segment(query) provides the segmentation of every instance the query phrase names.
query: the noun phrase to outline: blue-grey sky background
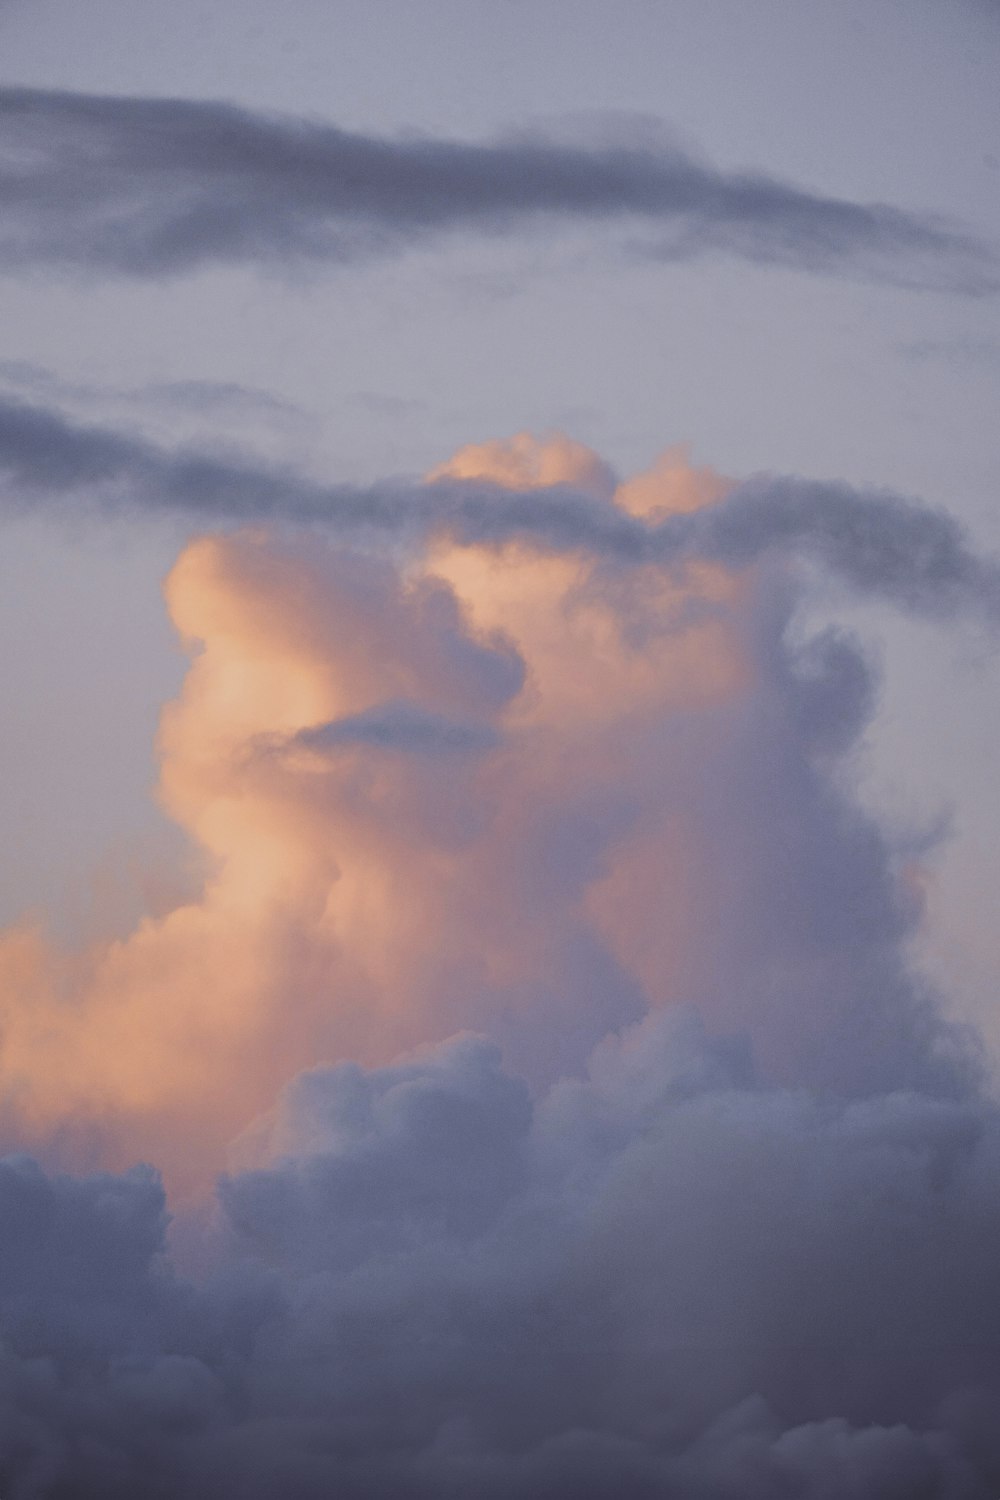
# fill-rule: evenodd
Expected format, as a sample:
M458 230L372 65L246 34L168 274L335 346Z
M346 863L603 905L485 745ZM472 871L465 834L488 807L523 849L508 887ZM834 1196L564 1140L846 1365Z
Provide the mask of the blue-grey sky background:
M465 441L559 427L595 447L622 473L646 466L669 443L691 443L695 459L738 477L764 470L882 486L947 507L986 549L1000 550L1000 299L764 265L715 254L675 264L654 260L607 227L586 223L490 237L463 231L363 265L225 266L152 279L49 268L0 270L0 391L159 439L254 451L336 482L425 472ZM112 0L10 0L0 8L3 83L88 93L223 100L379 135L410 133L479 142L531 127L580 138L610 127L630 140L669 138L722 171L752 169L816 194L945 217L987 244L1000 245L1000 10L973 0L849 0L836 6L805 0L507 0L502 6L470 0L292 0L280 7L235 0L178 0L168 9ZM109 908L139 904L134 872L173 844L150 799L156 717L184 670L159 599L159 583L188 531L180 521L7 520L0 563L2 738L0 917L38 908L69 932L93 921L93 870L105 870ZM884 704L859 771L866 796L894 818L929 825L950 812L952 830L938 853L927 954L961 1007L989 1028L1000 957L992 911L1000 865L995 760L1000 724L996 648L969 629L946 632L830 603L838 618L854 618L884 657Z

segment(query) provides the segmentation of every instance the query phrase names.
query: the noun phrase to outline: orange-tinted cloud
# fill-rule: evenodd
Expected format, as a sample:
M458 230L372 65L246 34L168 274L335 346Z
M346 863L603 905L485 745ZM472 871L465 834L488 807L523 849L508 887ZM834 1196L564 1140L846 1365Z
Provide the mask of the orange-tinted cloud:
M53 953L36 933L8 932L0 945L4 1080L24 1139L39 1143L84 1121L99 1154L114 1165L152 1155L180 1185L210 1178L231 1142L302 1067L350 1056L372 1064L467 1027L496 1035L513 1065L540 1083L579 1066L596 1040L652 1006L697 1003L715 1026L748 1030L762 1065L780 1075L839 1066L830 1030L854 1002L835 973L843 884L873 881L873 964L883 979L898 937L885 870L845 841L831 892L802 885L816 838L840 839L809 768L809 724L821 722L776 654L783 622L757 572L704 564L627 566L514 542L475 546L440 539L397 560L258 531L199 538L187 546L166 583L168 609L193 658L180 698L163 711L160 798L206 861L199 898L72 958ZM438 473L522 488L567 484L605 505L656 518L715 504L728 484L672 449L649 473L619 484L597 455L561 436L539 441L523 436L464 449ZM779 825L788 797L801 827L791 843ZM831 1014L802 1001L814 988Z

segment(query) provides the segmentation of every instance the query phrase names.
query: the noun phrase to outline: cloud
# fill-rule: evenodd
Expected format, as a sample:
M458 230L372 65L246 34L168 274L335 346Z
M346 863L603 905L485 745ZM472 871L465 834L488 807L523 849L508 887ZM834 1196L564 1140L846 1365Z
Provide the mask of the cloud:
M564 223L618 224L656 232L643 253L671 262L717 252L756 262L973 294L993 291L997 284L996 257L970 236L934 217L819 195L755 172L723 172L661 142L610 139L602 144L575 144L523 133L485 145L424 137L376 138L314 121L255 114L238 106L194 100L129 98L7 87L0 91L0 113L8 142L0 186L7 208L0 234L0 263L15 269L45 265L145 276L174 274L217 262L289 263L317 260L344 264L396 252L452 230L491 234Z
M992 560L979 557L969 548L960 523L947 513L885 491L863 493L841 484L766 477L749 481L727 503L712 514L700 543L706 553L732 563L761 556L770 549L802 550L861 594L881 597L907 608L948 617L976 598L987 616L995 617L1000 601L1000 573Z
M292 745L318 751L334 751L343 747L363 747L407 754L449 755L475 752L496 748L500 739L494 731L426 711L419 706L402 700L378 705L362 713L301 730L295 735Z
M469 546L525 542L555 551L587 552L616 564L678 566L710 558L734 567L751 564L770 552L809 556L854 591L941 618L970 610L994 621L1000 608L1000 569L972 550L959 523L947 513L891 492L859 490L843 483L763 476L700 496L696 507L680 501L669 468L623 487L615 501L615 476L596 456L580 469L552 467L533 473L517 446L535 442L523 434L498 459L496 443L480 446L488 472L459 462L437 469L422 484L398 479L368 486L324 485L286 468L239 461L190 448L170 450L113 429L74 422L52 407L0 399L0 469L11 509L57 509L68 500L91 499L112 512L178 514L210 523L288 522L313 525L345 540L376 543L394 535L415 544L431 535L449 535ZM668 495L670 505L652 506L640 490L643 485ZM540 447L560 457L566 440L556 435Z
M489 1032L536 1087L579 1068L597 1039L653 1009L693 1003L714 1028L747 1032L764 1077L850 1092L915 1087L954 1093L974 1070L974 1059L907 962L904 945L920 913L900 870L906 856L833 786L828 769L864 729L875 682L856 641L831 631L793 648L787 630L807 578L778 551L761 558L732 520L740 491L674 456L609 493L610 471L588 450L562 437L542 445L523 438L464 449L426 489L452 506L452 488L526 519L557 498L571 541L576 510L641 537L711 522L712 544L677 568L644 543L624 570L593 551L536 546L531 526L439 529L400 552L359 551L319 532L251 530L196 539L186 547L165 586L169 610L193 660L180 699L163 711L159 800L201 853L206 882L198 897L75 961L28 928L9 931L0 944L2 1061L15 1137L26 1145L54 1139L122 1166L138 1152L167 1167L172 1183L206 1179L225 1158L226 1145L296 1071L325 1056L382 1062L400 1050L466 1028ZM931 547L916 545L890 508L873 533L894 564L887 593L921 605ZM803 524L782 510L761 532L772 549ZM836 544L870 563L875 543L847 532Z
M23 360L0 360L0 380L19 391L28 391L54 402L97 404L107 406L110 401L152 402L209 412L213 417L224 415L231 410L248 410L256 415L272 413L295 414L296 406L266 391L232 382L196 379L154 383L138 388L84 384L64 380L47 367Z
M0 1163L0 1489L22 1498L179 1500L482 1495L495 1500L642 1497L990 1500L1000 1480L995 1414L1000 1388L1000 1124L974 1036L947 1021L909 951L921 917L913 841L891 834L851 796L850 756L873 711L879 686L862 644L842 629L804 635L803 610L825 568L911 608L954 610L987 587L961 535L933 511L793 481L739 486L671 451L647 473L620 481L582 444L520 438L465 447L428 482L397 493L436 518L384 552L352 545L334 528L251 527L189 541L166 584L167 605L192 664L159 729L160 800L203 857L204 889L119 939L65 954L28 926L0 934L0 1062L4 1141L22 1152ZM71 490L73 472L164 477L171 459L139 444L53 425L52 473ZM168 1237L162 1183L137 1157L162 1166L179 1217ZM554 502L568 546L529 522ZM685 537L684 567L663 539ZM625 534L631 551L592 545ZM486 525L489 505L515 526Z
M733 1054L691 1024L657 1021L600 1046L584 1079L559 1085L534 1105L485 1040L460 1037L373 1071L347 1065L308 1072L285 1092L257 1143L261 1162L222 1181L216 1219L202 1231L211 1268L192 1282L164 1263L163 1198L149 1173L66 1178L17 1159L0 1164L0 1208L8 1227L0 1305L6 1335L0 1386L0 1472L13 1495L115 1500L140 1491L167 1500L236 1492L250 1500L484 1495L499 1500L681 1495L717 1500L938 1495L950 1500L987 1500L1000 1478L995 1406L1000 1381L996 1236L1000 1226L1000 1120L988 1105L901 1093L853 1103L756 1085Z
M914 361L943 360L955 365L1000 370L1000 342L986 338L957 338L915 340L896 343L895 348L903 357Z

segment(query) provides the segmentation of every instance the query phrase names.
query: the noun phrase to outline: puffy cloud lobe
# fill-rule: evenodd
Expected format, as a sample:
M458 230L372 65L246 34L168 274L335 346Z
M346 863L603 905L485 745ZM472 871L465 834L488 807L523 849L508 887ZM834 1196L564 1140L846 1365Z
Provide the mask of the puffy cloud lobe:
M930 216L822 196L760 174L721 171L662 141L611 140L591 146L522 133L487 145L422 137L379 138L305 120L270 117L218 102L113 97L8 87L0 91L0 115L8 144L0 184L8 208L0 241L0 265L52 264L137 275L164 275L220 261L284 262L299 259L351 262L394 251L447 230L470 229L483 234L568 220L651 225L663 237L647 253L675 261L717 251L754 261L971 293L996 290L996 258L970 236Z
M522 1085L500 1071L492 1044L465 1037L370 1072L347 1065L306 1074L288 1089L255 1144L262 1164L222 1183L210 1274L195 1284L169 1271L161 1257L162 1201L149 1177L48 1178L21 1161L0 1169L3 1215L31 1238L35 1264L5 1275L0 1474L15 1497L211 1496L463 1496L695 1495L714 1500L940 1495L948 1500L987 1500L1000 1478L995 1412L999 1377L995 1245L1000 1209L1000 1133L992 1106L902 1093L849 1103L754 1085L740 1058L691 1023L658 1021L601 1045L584 1080L560 1084L532 1108ZM72 1303L48 1291L71 1284Z
M459 1242L477 1239L523 1184L527 1166L523 1144L532 1118L527 1087L499 1071L500 1051L473 1038L453 1040L393 1067L369 1073L352 1063L299 1076L272 1117L257 1126L243 1149L284 1162L280 1171L262 1168L224 1182L219 1193L226 1215L242 1237L259 1246L265 1255L309 1272L336 1267L345 1271L367 1264L374 1256L397 1253L422 1244L428 1233ZM333 1140L336 1153L325 1151Z

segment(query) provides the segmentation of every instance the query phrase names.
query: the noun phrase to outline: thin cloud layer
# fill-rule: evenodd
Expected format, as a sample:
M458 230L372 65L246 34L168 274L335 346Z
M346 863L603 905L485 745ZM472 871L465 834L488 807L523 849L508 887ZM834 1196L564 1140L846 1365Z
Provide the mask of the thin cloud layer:
M226 262L285 264L303 260L342 264L368 260L459 229L487 235L573 222L620 225L652 232L644 253L670 262L716 252L755 262L972 294L996 290L997 258L971 236L931 216L822 196L761 174L720 171L673 147L619 143L579 145L523 134L486 145L422 137L376 138L318 122L268 116L219 102L112 97L8 87L0 90L0 118L6 142L0 185L5 211L0 233L0 264L16 270L48 264L114 274L161 276Z
M993 576L947 519L909 503L787 480L738 486L669 452L649 473L618 482L597 455L565 438L520 438L466 447L427 480L384 499L391 548L353 545L354 525L264 526L320 501L274 474L242 493L233 470L198 468L204 487L254 524L189 542L165 585L168 607L192 664L160 727L160 798L204 859L202 892L126 936L67 955L28 925L0 934L0 1056L4 1140L25 1152L0 1162L0 1485L20 1500L210 1500L485 1496L489 1500L788 1500L992 1499L1000 1480L995 1404L1000 1397L1000 1116L986 1089L976 1038L949 1022L909 953L922 916L915 840L891 834L852 799L848 760L874 710L878 681L858 640L833 628L802 640L802 606L830 570L871 594L932 614L981 607ZM16 494L82 496L109 484L122 504L175 504L187 460L34 412L18 428ZM171 1240L161 1179L137 1157L162 1167L179 1213Z
M499 742L497 734L487 728L426 711L416 704L403 700L300 731L294 740L297 744L316 750L333 750L343 746L362 746L389 751L429 755L470 753L495 748Z
M0 399L0 475L9 509L51 509L86 500L125 514L174 513L213 523L305 522L343 539L379 544L393 535L418 545L430 535L447 535L469 546L525 541L551 550L587 553L618 564L672 566L704 559L740 568L771 552L808 555L856 592L941 617L973 611L994 622L1000 612L1000 567L971 549L959 522L945 512L885 491L862 492L846 484L764 476L735 487L719 505L691 505L676 493L658 507L629 483L614 502L615 481L606 465L561 471L551 463L540 473L520 469L517 442L497 464L496 444L482 445L489 462L473 472L462 462L439 468L421 484L398 480L367 486L321 485L292 471L183 449L171 451L113 429L74 422L55 408ZM641 481L654 496L670 476L652 475Z

